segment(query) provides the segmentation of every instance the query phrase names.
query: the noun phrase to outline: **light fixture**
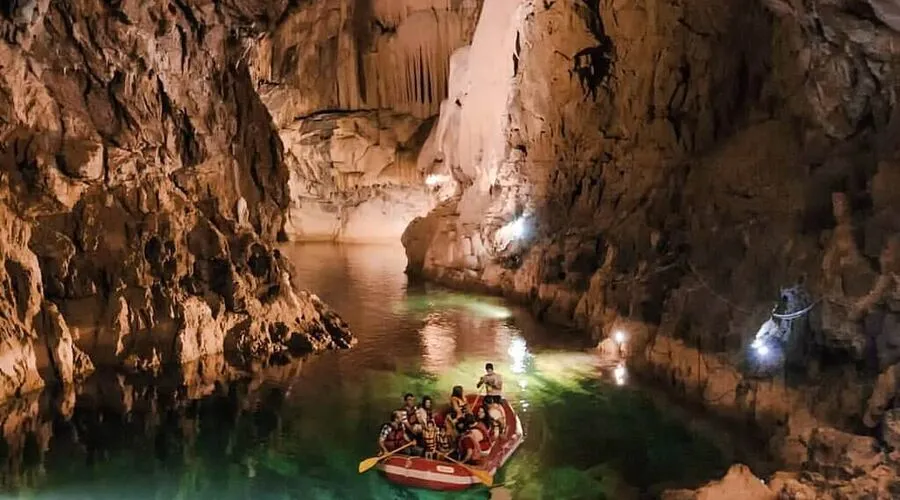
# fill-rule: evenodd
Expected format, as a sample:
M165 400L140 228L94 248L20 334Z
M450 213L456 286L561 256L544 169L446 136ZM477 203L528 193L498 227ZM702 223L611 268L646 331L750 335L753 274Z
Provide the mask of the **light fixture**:
M756 352L758 356L764 359L768 357L771 351L768 345L761 339L757 339L750 345Z

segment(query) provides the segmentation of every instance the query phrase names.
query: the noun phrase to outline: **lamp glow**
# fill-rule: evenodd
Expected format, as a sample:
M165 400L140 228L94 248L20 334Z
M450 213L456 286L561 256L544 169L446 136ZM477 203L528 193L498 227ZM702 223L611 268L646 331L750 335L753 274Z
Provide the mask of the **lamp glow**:
M624 385L626 380L626 369L624 364L619 364L614 368L613 374L616 384L620 386Z
M429 186L433 186L439 184L449 181L450 177L446 175L431 174L427 176L425 180L425 184Z
M620 345L625 343L627 339L627 337L625 333L621 331L616 331L614 334L614 340L617 344L621 344Z
M526 232L526 227L524 217L520 217L520 218L513 222L513 224L511 227L513 236L517 239L520 239L525 236Z

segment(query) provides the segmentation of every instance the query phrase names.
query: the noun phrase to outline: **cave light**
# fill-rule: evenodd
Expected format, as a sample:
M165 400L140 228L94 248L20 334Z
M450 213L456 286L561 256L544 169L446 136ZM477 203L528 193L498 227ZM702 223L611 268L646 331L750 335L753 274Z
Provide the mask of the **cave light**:
M759 357L764 359L767 358L771 351L769 347L765 342L760 339L758 339L753 342L752 346L756 352Z
M511 230L512 234L515 239L519 239L523 238L526 234L527 229L524 216L520 217L513 222L511 226Z
M616 383L616 385L621 386L625 385L627 372L624 363L619 363L615 368L613 372L614 379Z
M624 345L626 343L627 339L627 335L623 332L621 330L614 332L614 341L620 346Z
M429 174L425 180L425 184L429 186L434 186L440 184L446 183L450 180L450 176L446 175L434 174Z

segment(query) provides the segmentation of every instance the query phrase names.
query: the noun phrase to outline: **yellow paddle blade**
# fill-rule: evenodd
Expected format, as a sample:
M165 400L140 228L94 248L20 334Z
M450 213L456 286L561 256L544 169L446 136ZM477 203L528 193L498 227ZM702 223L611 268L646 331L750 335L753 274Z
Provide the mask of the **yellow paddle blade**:
M487 472L476 469L469 468L469 471L485 485L485 486L490 487L493 485L493 476Z
M362 461L359 463L358 472L363 473L367 471L373 467L379 462L382 457L372 457Z

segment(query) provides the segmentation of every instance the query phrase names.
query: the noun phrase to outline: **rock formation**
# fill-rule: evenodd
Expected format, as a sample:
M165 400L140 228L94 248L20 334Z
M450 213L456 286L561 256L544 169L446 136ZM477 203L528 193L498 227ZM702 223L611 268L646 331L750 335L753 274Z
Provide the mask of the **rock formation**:
M288 2L237 3L60 1L9 1L0 13L0 210L4 226L0 232L0 284L0 327L4 341L0 398L31 389L52 378L70 382L91 368L85 353L96 363L150 369L161 363L184 362L224 350L243 356L266 355L283 350L302 352L350 346L353 339L342 320L316 297L296 291L282 258L268 246L281 230L290 203L282 143L267 108L258 95L245 56L245 46L284 13Z
M396 241L413 218L424 215L434 206L434 198L416 167L416 158L447 93L450 54L470 39L482 0L325 0L291 5L266 34L247 43L247 57L261 100L270 113L285 150L285 161L290 173L289 188L290 208L284 229L284 237L295 240Z
M419 160L421 170L452 176L455 191L426 217L414 220L402 237L410 260L408 272L455 285L485 288L527 301L546 319L581 326L598 342L618 331L627 332L631 362L669 384L677 394L762 431L783 463L798 469L812 452L815 435L859 429L864 422L878 435L893 436L896 383L887 383L898 364L897 235L900 230L897 91L899 34L892 2L792 2L773 0L754 2L551 2L509 0L485 4L471 45L454 54L447 102ZM804 357L791 368L766 377L746 368L758 356L749 348L784 287L803 287L816 303L793 333Z

